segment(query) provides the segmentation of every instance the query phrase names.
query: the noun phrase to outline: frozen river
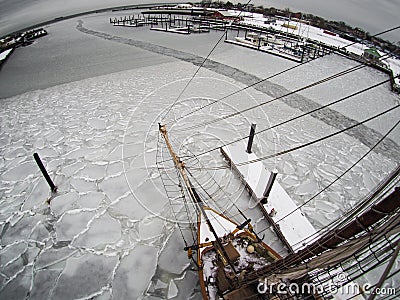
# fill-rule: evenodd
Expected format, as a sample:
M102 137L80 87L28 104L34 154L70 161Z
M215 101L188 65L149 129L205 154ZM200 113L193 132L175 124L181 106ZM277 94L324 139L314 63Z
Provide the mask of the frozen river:
M174 100L222 33L183 36L151 31L147 28L134 29L112 27L107 20L115 14L98 14L54 24L46 28L50 34L28 47L17 49L0 72L0 238L0 299L13 299L201 299L196 274L187 259L179 233L171 219L172 215L155 165L157 126L160 116ZM175 138L196 153L247 134L251 123L257 123L257 128L263 129L306 111L316 105L322 105L386 79L385 75L367 67L296 95L191 132L183 132L179 130L274 98L306 84L354 66L355 62L333 55L324 57L222 101L189 117L184 116L193 108L231 93L248 84L293 66L292 62L222 42L183 95L179 104L168 115L167 121L180 120L170 128ZM399 111L395 110L381 118L368 123L359 130L337 136L321 143L264 162L267 168L279 170L278 180L298 204L305 202L363 155L400 117ZM380 112L399 103L399 97L391 93L388 84L334 106L318 115L305 117L258 136L253 150L260 156L274 153L336 131L342 126ZM396 128L384 145L372 153L340 181L304 207L303 211L316 228L321 228L353 206L399 163L400 129ZM220 183L251 215L258 231L264 229L267 225L230 171L226 169L214 174ZM57 195L51 194L33 159L33 152L38 152L58 187ZM271 231L263 232L268 243L280 253L286 253ZM219 165L224 163L217 151L201 158L204 163Z

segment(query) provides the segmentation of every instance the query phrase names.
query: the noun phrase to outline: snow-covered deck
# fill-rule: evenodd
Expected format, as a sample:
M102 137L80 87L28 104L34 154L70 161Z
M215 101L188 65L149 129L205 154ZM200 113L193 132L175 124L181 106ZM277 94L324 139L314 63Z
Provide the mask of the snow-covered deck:
M152 30L166 32L168 32L180 34L190 34L189 28L187 27L181 27L173 28L171 27L167 29L163 28L156 28L154 27L150 29Z
M289 59L296 62L301 63L301 56L299 57L300 56L291 55L282 51L277 50L277 48L273 48L270 46L261 46L259 47L255 45L250 42L245 42L247 41L243 38L241 42L237 37L237 41L231 40L225 40L226 43L228 43L246 47L249 48L257 50L274 55L288 59Z
M303 247L302 241L306 239L311 235L316 233L316 230L290 197L279 183L275 180L268 198L268 202L264 205L260 202L262 198L271 173L265 169L264 165L260 162L238 166L238 164L251 160L258 159L254 153L248 154L246 151L246 145L242 143L237 143L222 148L232 165L238 172L242 180L249 190L249 192L258 204L264 208L268 212L275 211L274 214L270 214L270 219L278 225L286 240L290 245L294 251L298 250Z

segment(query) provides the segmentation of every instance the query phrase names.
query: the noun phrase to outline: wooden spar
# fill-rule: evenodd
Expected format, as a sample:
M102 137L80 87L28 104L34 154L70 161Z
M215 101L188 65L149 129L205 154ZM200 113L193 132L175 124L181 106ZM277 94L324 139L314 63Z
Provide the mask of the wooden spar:
M220 255L223 261L228 262L234 272L236 273L236 270L233 264L230 260L228 255L209 219L205 211L203 202L191 183L187 175L184 162L181 161L174 151L170 142L166 128L166 126L159 124L159 130L163 137L166 143L168 149L174 162L176 168L177 168L181 175L189 193L199 211L202 213L210 230L214 236L219 249L215 248Z

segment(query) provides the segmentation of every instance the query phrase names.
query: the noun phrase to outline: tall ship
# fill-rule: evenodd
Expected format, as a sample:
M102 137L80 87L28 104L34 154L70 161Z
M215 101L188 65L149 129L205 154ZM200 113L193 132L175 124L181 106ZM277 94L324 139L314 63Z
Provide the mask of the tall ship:
M385 265L390 271L400 249L400 214L400 190L398 186L400 171L399 167L351 211L342 218L316 233L299 249L283 256L273 249L255 231L250 220L241 209L227 199L223 199L221 207L214 197L221 190L222 199L226 196L216 182L190 151L181 147L177 154L173 140L169 135L166 125L159 124L159 135L157 161L159 171L185 245L182 249L192 261L198 273L201 292L204 299L366 299L374 293L388 276L389 271L382 274L381 280L376 285L360 284L354 281L379 266ZM228 206L237 210L236 214L228 215ZM187 164L183 158L192 163Z

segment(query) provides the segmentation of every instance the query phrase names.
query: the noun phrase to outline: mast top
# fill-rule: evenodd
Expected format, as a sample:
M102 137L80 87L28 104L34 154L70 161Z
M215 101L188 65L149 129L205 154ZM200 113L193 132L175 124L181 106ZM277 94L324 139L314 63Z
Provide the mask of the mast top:
M167 132L165 123L164 125L161 125L161 123L157 123L159 124L159 131L162 133L166 133Z

